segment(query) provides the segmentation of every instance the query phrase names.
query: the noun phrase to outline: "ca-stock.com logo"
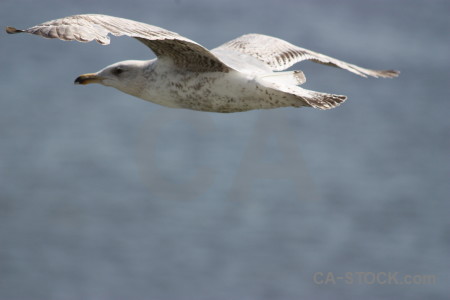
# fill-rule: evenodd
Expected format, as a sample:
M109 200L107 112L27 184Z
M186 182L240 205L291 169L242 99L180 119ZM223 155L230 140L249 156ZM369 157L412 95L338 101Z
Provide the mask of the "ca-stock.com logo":
M312 277L314 284L321 285L332 285L343 284L350 285L355 284L378 285L423 285L436 284L436 274L406 274L399 272L387 271L385 272L347 272L340 274L332 272L315 272Z

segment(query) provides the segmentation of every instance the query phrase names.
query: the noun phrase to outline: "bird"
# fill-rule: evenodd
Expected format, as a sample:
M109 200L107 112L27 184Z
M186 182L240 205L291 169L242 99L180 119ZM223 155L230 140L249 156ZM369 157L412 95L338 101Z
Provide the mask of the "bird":
M225 43L219 47L209 50L196 42L178 34L159 27L128 19L100 14L80 14L53 20L22 30L11 27L5 27L8 34L27 33L47 38L83 42L95 41L103 45L108 45L110 41L109 35L118 36L129 36L141 42L153 51L157 58L146 60L130 60L114 63L94 73L89 73L78 76L73 83L83 85L96 83L115 88L122 92L163 106L201 111L224 113L240 112L258 109L269 109L283 107L311 107L324 110L337 107L348 98L343 95L329 94L306 89L299 87L307 80L301 70L285 71L296 63L307 60L346 70L361 76L393 78L399 75L399 70L372 70L361 67L309 50L294 45L281 39L266 35L253 33L244 35Z

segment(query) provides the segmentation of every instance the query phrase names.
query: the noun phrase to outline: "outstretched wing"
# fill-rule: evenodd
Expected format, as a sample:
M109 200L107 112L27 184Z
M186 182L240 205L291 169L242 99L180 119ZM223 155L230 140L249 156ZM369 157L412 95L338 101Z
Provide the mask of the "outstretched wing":
M224 51L229 50L247 54L252 56L267 64L273 71L280 71L288 68L298 62L305 60L311 60L315 62L347 70L363 77L371 76L376 77L394 77L398 76L399 72L394 70L373 70L360 67L322 54L296 46L285 41L274 37L258 34L247 34L230 41L213 50L219 49Z
M127 19L97 14L86 14L82 15L76 15L50 21L35 26L25 30L19 30L9 26L5 30L9 33L16 33L25 32L41 36L45 38L56 38L61 40L70 41L89 42L94 40L103 45L109 44L110 40L107 34L112 34L116 36L126 35L137 39L146 45L160 58L166 58L170 59L180 68L195 72L227 72L231 69L208 50L197 43L178 34L158 27Z

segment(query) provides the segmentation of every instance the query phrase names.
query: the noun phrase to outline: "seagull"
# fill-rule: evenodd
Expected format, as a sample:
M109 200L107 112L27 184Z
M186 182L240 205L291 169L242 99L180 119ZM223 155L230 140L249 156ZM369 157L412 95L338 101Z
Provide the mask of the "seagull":
M80 75L75 80L75 84L97 83L115 88L125 93L166 107L190 109L200 111L226 113L247 111L257 109L269 109L281 107L311 107L321 109L331 109L346 101L347 96L318 92L298 87L306 81L303 71L284 71L300 61L307 60L343 69L364 77L370 76L390 78L398 76L399 72L394 70L373 70L364 68L309 50L294 45L278 38L260 34L246 34L210 50L195 42L176 33L151 25L127 19L99 14L80 14L49 21L21 31L13 27L5 27L8 34L28 33L47 38L54 38L66 41L90 42L94 40L103 45L108 45L110 40L108 35L133 37L151 49L156 55L155 59L143 61L133 60L121 61L108 66L97 72Z

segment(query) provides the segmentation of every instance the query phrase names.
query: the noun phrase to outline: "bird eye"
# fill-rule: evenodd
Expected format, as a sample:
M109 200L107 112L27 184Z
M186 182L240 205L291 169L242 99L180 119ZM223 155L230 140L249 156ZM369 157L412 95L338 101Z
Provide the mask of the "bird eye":
M113 74L115 75L119 75L124 72L124 69L121 67L117 67L113 69Z

